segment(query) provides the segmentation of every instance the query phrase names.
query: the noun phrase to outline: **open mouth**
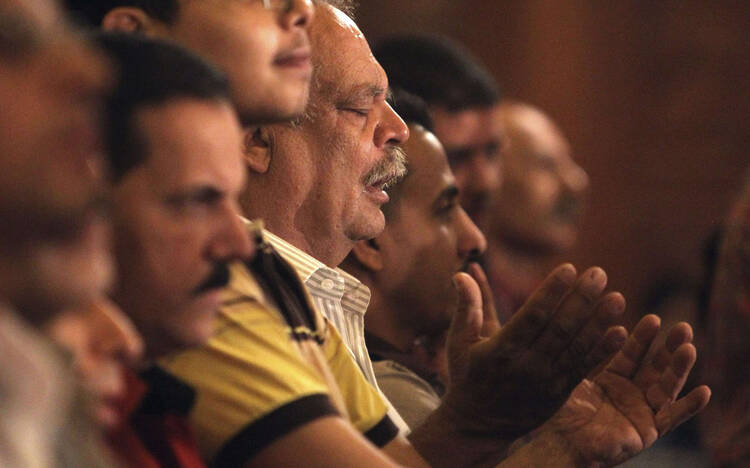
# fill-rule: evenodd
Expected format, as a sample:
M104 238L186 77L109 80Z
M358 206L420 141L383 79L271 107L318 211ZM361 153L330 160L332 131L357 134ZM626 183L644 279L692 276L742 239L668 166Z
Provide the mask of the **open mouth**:
M407 173L405 154L398 146L389 150L387 156L368 172L362 181L366 191L384 191L401 180Z
M400 177L397 173L393 172L393 173L387 175L373 181L367 184L365 188L368 191L385 191L392 186L398 181Z

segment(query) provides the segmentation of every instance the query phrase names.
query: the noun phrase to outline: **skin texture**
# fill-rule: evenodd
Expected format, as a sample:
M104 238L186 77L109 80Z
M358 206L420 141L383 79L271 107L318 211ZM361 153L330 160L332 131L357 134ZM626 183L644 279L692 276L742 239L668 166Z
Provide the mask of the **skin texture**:
M606 274L596 267L580 275L568 264L555 272L521 312L515 324L499 330L494 326L484 337L482 292L469 275L458 275L459 306L447 341L452 383L443 405L429 417L427 423L411 432L411 446L399 437L384 447L384 452L403 465L421 466L426 458L433 466L469 466L481 462L493 463L502 459L510 442L549 419L564 403L580 380L625 341L625 330L619 327L604 333L625 306L621 294L605 294ZM350 251L355 241L376 236L382 228L383 216L376 201L363 195L362 177L388 154L386 149L402 142L408 131L383 100L386 80L357 27L341 14L319 7L311 31L316 73L308 116L295 125L262 127L252 134L246 153L250 182L243 198L243 208L252 217L263 217L272 231L331 266L337 266ZM353 442L361 439L334 417L307 424L272 443L248 464L252 466L282 465L339 466L382 464L383 458L374 458L369 445ZM350 91L358 85L375 89L360 101ZM310 447L337 447L333 450L306 451ZM568 445L561 450L571 453Z
M695 360L695 349L691 343L692 331L688 324L681 323L671 329L663 345L653 345L660 323L656 316L646 316L638 325L608 366L592 380L583 379L559 411L533 433L528 442L515 449L505 458L504 454L493 456L487 445L483 462L491 465L493 459L506 459L498 466L613 466L633 456L652 444L655 440L704 408L710 397L710 390L704 386L698 387L681 399L676 399ZM526 360L531 355L517 346L524 335L538 349L546 349L550 356L560 356L552 367L563 367L569 353L585 349L589 326L584 327L567 351L554 353L554 348L569 340L564 337L582 316L576 313L578 320L546 320L543 302L556 296L555 289L573 279L574 270L569 265L560 267L548 277L526 306L496 336L504 332L513 334L515 339L505 340L509 346L495 347L496 358L509 351L517 359ZM483 336L482 293L470 276L460 272L454 278L459 291L459 306L448 336L448 353L455 382L462 378L454 372L462 368L468 352L473 355L494 340ZM582 295L602 286L600 274L590 270L580 276L575 290L569 291L563 303L580 300ZM624 329L614 327L605 336L606 344L585 355L581 360L590 362L591 356L618 347L624 340ZM440 458L428 458L433 466L469 466L473 461L451 455L451 450L445 450ZM482 420L465 421L476 441ZM443 438L460 446L468 437L459 430L452 438ZM425 454L425 439L415 440L411 439ZM450 415L432 414L433 422ZM484 401L478 400L470 403L482 408ZM437 432L450 426L436 426L432 429ZM450 409L444 404L436 413ZM556 378L548 378L547 382L554 384ZM531 388L518 383L520 388Z
M141 31L148 34L171 39L192 50L216 65L228 75L235 104L244 124L285 120L301 115L307 103L311 73L310 52L307 30L313 15L311 0L292 0L290 9L284 10L276 6L266 10L261 1L221 0L186 0L181 2L179 14L174 24L164 24L151 18L143 10L127 7L114 9L105 16L102 24L105 29L127 31Z
M408 129L385 100L388 83L384 72L372 55L364 37L350 18L340 12L332 13L324 6L319 6L317 15L325 18L313 22L310 31L314 51L313 62L316 69L308 116L295 125L276 125L260 128L250 140L247 157L250 170L248 188L243 199L243 209L251 218L262 217L271 231L332 267L339 266L355 242L377 236L384 229L384 217L380 207L388 198L382 190L383 184L393 182L403 170L395 147L408 138ZM374 170L381 174L370 186L365 180Z
M498 192L490 232L493 238L497 237L499 241L554 253L569 250L576 240L583 199L589 184L587 173L571 158L569 144L555 124L539 110L527 105L516 103L505 103L498 107L497 116L505 130L506 144L503 149L504 175L503 183Z
M501 466L514 466L520 462L532 466L582 466L599 467L616 465L630 458L651 445L659 438L706 407L710 397L710 390L705 386L697 387L682 398L676 399L696 359L696 349L691 343L692 331L689 325L683 322L671 328L665 346L656 352L648 353L659 330L660 322L657 316L648 315L637 324L625 345L604 370L591 380L585 379L576 389L561 410L538 430L535 438ZM545 451L562 455L553 460L543 457Z
M92 409L94 418L102 427L111 428L119 423L115 404L124 397L123 364L135 364L143 352L143 343L132 323L117 306L106 298L101 298L86 306L63 311L45 326L45 332L54 340L66 348L73 356L75 370L84 386L95 399Z
M445 148L451 168L455 176L457 185L461 193L460 202L471 218L480 228L485 229L489 219L492 199L502 181L502 165L501 152L503 144L503 130L494 116L494 108L472 108L452 113L440 107L432 107L431 112L435 127L435 133Z
M228 275L221 277L208 289L203 287L218 267L233 259L248 257L252 251L249 237L240 220L237 198L245 183L241 157L241 131L234 109L226 102L183 98L174 99L156 107L146 107L136 112L134 119L147 144L149 153L144 163L125 174L114 190L115 249L120 281L114 295L115 300L131 317L144 338L149 357L159 356L167 352L203 342L213 330L213 317L220 303L220 289L228 281Z
M485 238L458 203L459 194L442 146L435 136L420 126L410 126L410 138L403 147L409 157L409 175L400 183L397 201L389 210L389 216L385 231L374 242L359 242L353 252L361 267L359 276L371 289L373 296L365 318L367 330L405 351L410 349L418 336L444 332L449 327L457 297L452 284L452 276L463 269L471 257L479 254L485 249Z
M43 0L3 0L0 4L0 20L5 22L0 47L0 216L5 221L0 244L0 295L33 322L42 323L64 306L83 302L101 292L111 281L111 261L108 249L108 226L98 215L95 202L100 198L102 178L98 120L102 95L109 87L111 73L103 58L72 33L53 3Z

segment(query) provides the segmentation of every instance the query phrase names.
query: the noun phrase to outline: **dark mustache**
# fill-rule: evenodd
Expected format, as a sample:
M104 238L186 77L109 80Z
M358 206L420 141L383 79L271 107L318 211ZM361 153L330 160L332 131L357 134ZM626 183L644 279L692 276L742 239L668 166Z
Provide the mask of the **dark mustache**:
M464 261L459 271L466 273L469 273L469 266L473 263L477 263L482 269L486 271L486 263L484 255L477 250L473 250L469 255Z
M224 287L229 283L230 273L227 263L222 262L214 265L214 268L207 278L194 290L194 294L198 295L211 290Z
M578 198L571 195L565 195L560 198L556 204L554 209L554 213L557 217L565 219L573 219L578 217L582 212L582 203Z

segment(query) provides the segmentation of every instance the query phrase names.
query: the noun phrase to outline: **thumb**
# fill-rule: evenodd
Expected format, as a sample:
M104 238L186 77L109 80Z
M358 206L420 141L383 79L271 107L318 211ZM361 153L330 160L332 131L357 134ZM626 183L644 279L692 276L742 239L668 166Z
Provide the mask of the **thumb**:
M458 296L458 307L454 314L448 336L448 347L457 347L462 350L466 346L476 342L480 340L483 320L482 298L480 289L475 280L468 274L462 272L453 275L453 283Z

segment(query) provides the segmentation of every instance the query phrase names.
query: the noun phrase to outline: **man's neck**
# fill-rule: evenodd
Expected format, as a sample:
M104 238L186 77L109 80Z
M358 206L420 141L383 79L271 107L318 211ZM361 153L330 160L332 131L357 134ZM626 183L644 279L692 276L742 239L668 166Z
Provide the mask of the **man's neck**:
M418 336L418 333L406 326L396 318L399 314L398 309L389 305L375 287L366 280L359 278L371 291L371 298L367 313L365 316L365 328L367 332L387 342L396 348L403 352L409 352L413 347L414 343Z
M328 236L321 235L314 233L306 233L301 230L287 224L269 221L266 224L267 229L277 236L331 268L338 268L349 253L353 245L349 239L335 240Z

